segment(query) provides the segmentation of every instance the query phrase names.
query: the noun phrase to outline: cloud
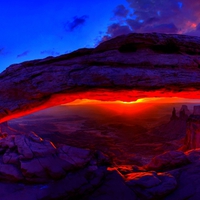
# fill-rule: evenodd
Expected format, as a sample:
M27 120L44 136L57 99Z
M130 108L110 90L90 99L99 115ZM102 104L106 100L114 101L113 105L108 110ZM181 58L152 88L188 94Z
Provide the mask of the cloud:
M60 55L61 54L53 49L49 49L51 50L45 50L40 52L40 53L45 55L56 56Z
M117 23L113 23L115 24L110 25L107 30L108 35L112 38L113 37L115 37L122 34L127 34L131 32L130 28L128 26L124 26Z
M119 17L126 18L128 15L130 11L123 5L118 5L113 12L114 12L114 17L117 17L115 18Z
M89 17L86 15L84 15L80 17L75 16L73 19L74 20L69 21L64 24L64 29L69 32L70 32L74 31L77 27L81 26L87 21L85 20Z
M144 32L151 32L166 33L176 33L178 32L178 28L172 23L168 24L162 24L151 26L147 26L144 28Z
M28 49L27 51L25 51L22 53L17 55L17 58L23 57L28 55L30 52Z
M200 36L200 5L199 1L195 0L155 0L138 0L140 1L132 0L125 0L128 2L128 6L126 7L122 5L117 6L114 10L114 14L111 20L112 23L108 25L107 30L105 34L101 39L104 40L114 37L120 34L126 34L130 32L134 32L143 33L150 32L169 33L197 35Z

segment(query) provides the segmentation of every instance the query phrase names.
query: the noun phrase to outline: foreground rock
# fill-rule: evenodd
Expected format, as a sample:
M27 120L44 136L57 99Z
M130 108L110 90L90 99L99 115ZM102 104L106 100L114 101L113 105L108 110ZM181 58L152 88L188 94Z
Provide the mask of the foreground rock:
M66 145L60 145L56 147L50 141L44 140L33 133L25 134L16 133L11 135L2 132L0 142L0 194L2 200L8 200L17 199L24 200L29 199L33 200L52 199L103 200L122 200L139 200L170 199L174 200L179 199L193 199L198 200L200 187L200 149L192 150L186 152L176 151L170 151L155 157L147 165L142 167L132 166L118 166L107 168L109 159L100 152L77 148ZM9 131L11 129L5 124L0 126L2 131L6 126Z
M104 157L97 152L78 148L65 145L61 145L60 147L56 148L52 142L44 140L33 133L30 133L26 135L22 134L11 135L5 136L4 134L0 140L0 175L1 179L12 181L39 182L47 182L52 179L59 179L65 177L68 172L84 168L86 166L92 169L97 168L97 164L100 165L106 161L106 157Z
M132 101L135 99L143 97L168 96L199 98L200 80L200 38L181 35L175 35L157 34L154 33L150 34L131 34L124 36L120 36L109 41L104 42L94 49L81 49L72 53L53 58L49 57L45 59L25 62L20 64L12 65L0 74L0 122L7 121L12 118L27 114L44 108L69 102L79 98L84 98L104 100L117 100Z

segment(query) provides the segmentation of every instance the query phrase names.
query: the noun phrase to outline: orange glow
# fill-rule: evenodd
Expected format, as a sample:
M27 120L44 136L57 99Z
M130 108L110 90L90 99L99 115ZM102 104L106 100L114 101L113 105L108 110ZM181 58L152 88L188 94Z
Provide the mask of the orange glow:
M7 112L1 113L0 118L0 123L6 121L26 115L27 115L40 110L55 106L72 102L71 104L77 105L77 101L80 103L80 98L81 99L85 100L85 104L91 104L92 102L96 104L101 104L101 105L105 104L109 109L114 109L122 107L120 105L126 105L122 110L126 108L127 112L129 109L129 105L139 105L139 103L145 103L150 105L154 102L156 103L160 102L165 103L175 102L178 100L175 98L186 98L190 97L190 99L194 99L193 101L200 99L200 91L188 88L183 91L173 91L169 89L167 90L143 91L137 90L108 90L104 89L98 90L93 90L74 93L71 94L69 93L54 94L48 98L42 99L38 99L30 104L26 105L26 104L19 106L19 109L13 110L7 110ZM110 101L114 101L112 107ZM141 106L141 110L142 108L145 106ZM77 98L79 100L75 101ZM117 102L117 107L116 105Z
M149 98L144 98L138 99L135 101L122 101L118 100L114 101L103 101L99 100L83 99L76 99L76 100L66 104L62 104L65 105L81 105L88 104L86 105L96 104L94 105L101 104L103 105L108 104L120 104L129 105L133 104L150 103L177 103L181 102L190 103L199 103L200 101L200 100L194 99L183 98L175 97L153 97Z
M98 100L82 99L78 99L72 102L62 105L75 106L85 106L89 108L91 106L97 106L97 107L102 109L103 110L111 111L112 113L128 115L145 112L148 110L150 110L159 104L178 103L200 103L200 100L193 100L184 98L172 97L160 97L154 98L156 97L152 97L150 98L145 98L139 99L135 101L119 101L121 100L113 101L104 101Z

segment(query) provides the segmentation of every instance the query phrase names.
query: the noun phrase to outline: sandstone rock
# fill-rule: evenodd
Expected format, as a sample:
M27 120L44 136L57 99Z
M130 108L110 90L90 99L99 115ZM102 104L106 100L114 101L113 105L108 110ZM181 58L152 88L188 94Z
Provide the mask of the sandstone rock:
M193 115L200 115L200 106L194 106Z
M5 180L16 181L18 181L23 180L23 176L19 169L16 167L10 164L8 164L0 163L0 177Z
M126 176L129 185L136 185L147 188L153 187L160 184L161 182L162 181L158 178L156 173L154 172L139 172L137 173L131 173Z
M194 162L198 162L200 159L200 149L196 149L194 150L190 150L186 152L185 151L185 155L186 155L188 160L193 163Z
M147 170L154 170L158 171L167 170L182 166L187 164L188 162L188 160L186 156L183 152L179 151L170 151L154 157L146 167Z
M8 164L18 164L19 163L19 159L20 155L15 152L13 152L7 151L3 156L3 163Z
M183 147L181 149L185 151L188 150L193 149L200 148L200 115L190 115L190 116L187 121L186 134L186 135ZM196 113L198 112L197 109L194 108L194 113ZM198 108L197 106L196 108Z
M0 122L8 121L10 119L24 115L48 107L74 101L79 95L79 98L93 98L101 100L115 100L132 101L139 98L145 97L164 96L190 97L194 98L199 97L200 81L200 73L199 69L200 63L199 47L200 43L200 39L196 37L180 35L153 34L140 34L134 33L124 36L120 36L109 41L104 42L94 49L85 49L53 58L48 58L41 60L28 61L20 64L12 65L0 74L0 78L1 82L0 87Z
M29 147L31 152L32 152L34 156L45 156L51 154L49 155L54 154L55 154L56 150L56 149L52 142L46 140L44 141L35 142L30 140L29 138L25 138L26 143Z
M73 167L82 167L87 163L89 162L93 155L92 151L86 149L76 148L78 147L73 147L66 145L64 145L58 149L59 154L58 154L60 159L62 159L73 165L75 166Z
M92 199L99 200L114 200L112 199L119 200L134 200L138 199L136 195L128 186L124 184L124 181L117 171L114 170L114 171L107 172L106 177L105 175L104 181L98 189L99 190L96 190L85 198L84 200L94 200Z
M7 121L6 121L2 123L0 123L0 137L3 138L7 136L8 135L14 135L19 133L15 130L9 127Z
M200 162L196 162L196 163L191 164L179 169L173 171L168 173L174 173L178 172L179 174L177 177L177 184L176 189L167 196L164 198L167 200L186 199L191 199L197 200L199 199L200 181Z
M181 110L180 108L179 114L180 118L184 118L184 117L188 118L189 117L191 113L187 106L188 105L182 105Z
M162 198L166 196L176 189L177 185L177 183L176 179L172 176L166 173L162 173L158 174L158 176L161 181L161 185L160 183L159 185L148 189L147 192L150 193L153 198L153 199L158 198Z
M3 137L5 138L0 139L0 147L4 148L8 147L9 148L13 148L15 145L14 141L15 135L11 135L7 136Z
M19 158L32 159L34 157L33 153L30 148L28 144L27 143L26 137L23 135L16 135L15 138L15 145L17 146L18 152L20 155L21 153L21 157Z
M138 196L142 199L161 199L171 192L176 188L177 184L177 182L175 178L171 175L167 173L158 173L158 174L154 172L140 172L136 173L132 173L128 175L127 176L127 183Z
M26 135L26 137L27 135L29 139L35 142L39 143L43 141L43 139L36 134L37 133L31 132Z
M48 176L44 168L41 164L37 158L33 159L25 161L20 161L21 166L20 167L22 171L22 173L25 177L30 178L36 178L34 177L43 178L48 178Z
M61 162L63 161L61 160L57 157L49 156L45 156L47 157L38 158L38 160L41 165L47 173L51 178L56 179L64 177L66 174L67 173L63 170L66 169L69 165L69 164L65 162Z
M110 158L108 156L97 150L95 153L94 157L95 156L94 160L95 159L98 165L110 165L111 163Z

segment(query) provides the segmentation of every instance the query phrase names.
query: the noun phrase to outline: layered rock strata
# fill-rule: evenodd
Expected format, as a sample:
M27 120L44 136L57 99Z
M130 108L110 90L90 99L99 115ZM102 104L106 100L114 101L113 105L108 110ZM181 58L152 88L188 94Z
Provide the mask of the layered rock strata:
M193 114L191 115L190 116L187 121L186 136L183 148L181 149L186 150L194 149L199 148L200 148L200 106L194 106Z
M72 53L56 57L50 57L43 59L30 61L19 64L12 65L0 74L0 78L1 82L0 87L0 122L7 121L12 118L24 115L44 108L69 102L79 98L84 98L104 100L117 100L132 101L136 99L144 97L169 96L199 98L200 94L200 38L191 36L159 34L154 33L150 34L135 34L124 35L105 42L101 44L94 49L80 49Z

